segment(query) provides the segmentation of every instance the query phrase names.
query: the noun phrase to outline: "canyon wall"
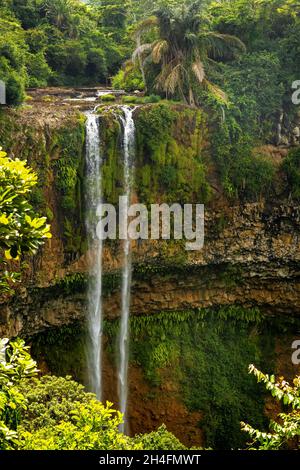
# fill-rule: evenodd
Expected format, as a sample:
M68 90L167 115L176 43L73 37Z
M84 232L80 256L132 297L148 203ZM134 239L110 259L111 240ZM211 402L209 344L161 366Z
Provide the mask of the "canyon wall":
M299 308L299 230L300 216L298 203L276 196L250 201L227 200L221 187L215 162L211 152L211 140L213 136L205 112L178 105L148 105L136 110L137 142L136 178L134 199L149 206L154 202L205 203L205 244L201 251L187 252L182 241L141 241L133 246L134 277L132 291L132 314L140 315L192 308L207 308L237 304L246 308L258 307L272 315L280 314L297 315ZM0 143L13 156L24 158L39 174L39 184L32 197L33 204L51 220L53 238L32 260L28 260L29 267L24 269L22 286L17 288L16 296L2 303L0 310L0 333L12 336L20 334L30 335L51 327L84 320L86 313L85 289L88 267L84 220L84 162L85 144L84 113L87 103L75 105L63 100L64 96L42 95L38 94L32 106L1 114ZM122 167L120 145L120 127L117 108L107 106L99 109L100 127L104 158L104 198L116 205L122 192ZM107 318L117 318L120 310L120 268L122 264L122 252L118 241L107 241L104 253L105 288L104 309ZM287 152L276 147L263 149L277 166Z
M129 414L132 433L150 431L163 422L188 445L209 444L220 446L226 441L226 429L234 427L232 446L242 445L238 427L250 402L253 421L259 424L258 411L265 408L264 398L247 376L247 365L254 361L264 367L292 376L298 369L291 364L291 344L299 332L298 318L300 303L299 241L300 207L284 189L285 183L280 167L288 152L286 147L263 146L260 151L274 166L276 174L270 194L248 199L231 198L224 192L213 150L215 135L206 112L181 105L164 103L144 106L136 110L137 146L134 199L147 205L156 202L205 203L205 244L201 251L189 252L184 249L184 241L142 241L133 244L132 329ZM39 184L32 196L32 202L38 211L47 215L52 227L53 239L22 267L22 281L12 298L3 298L0 307L0 335L12 337L20 335L30 341L42 371L71 375L84 382L86 373L84 349L88 260L84 223L85 112L91 105L69 101L71 94L48 92L36 93L31 104L20 109L2 112L0 118L0 145L12 156L26 159L39 175ZM120 293L122 251L118 241L107 241L104 251L104 310L106 327L105 338L105 397L117 403L115 340L121 300ZM102 148L105 200L116 204L122 191L121 131L117 107L104 106L99 109ZM229 402L227 391L231 386L235 382L236 394Z

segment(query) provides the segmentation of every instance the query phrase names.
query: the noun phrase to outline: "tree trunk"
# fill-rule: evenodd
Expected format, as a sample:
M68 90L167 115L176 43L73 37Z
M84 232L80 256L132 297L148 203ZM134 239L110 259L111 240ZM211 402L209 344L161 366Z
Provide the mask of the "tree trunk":
M138 53L138 58L139 66L142 76L145 87L145 93L147 93L147 88L146 77L144 68L142 59L140 53ZM138 35L136 40L137 48L141 46L141 40L140 35Z

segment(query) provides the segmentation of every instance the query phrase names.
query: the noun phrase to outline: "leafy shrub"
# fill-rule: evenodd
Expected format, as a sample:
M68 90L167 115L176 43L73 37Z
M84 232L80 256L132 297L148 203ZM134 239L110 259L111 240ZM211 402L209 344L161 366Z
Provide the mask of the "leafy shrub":
M171 433L167 429L165 425L162 425L159 429L148 434L140 435L141 436L136 436L135 441L136 443L141 444L144 450L187 450L187 448Z
M43 52L41 52L34 54L27 54L26 60L27 72L29 74L28 85L30 87L43 87L47 85L51 75L52 71L47 63L45 58Z
M116 100L116 99L115 95L111 94L106 94L102 95L100 99L101 99L102 102L112 102Z
M28 349L22 340L17 340L9 345L9 339L0 339L0 449L5 450L10 450L19 444L19 438L17 430L22 410L26 409L26 397L19 389L20 382L26 378L27 380L37 374L36 364L28 353Z
M112 79L112 85L115 89L119 89L124 90L127 92L132 92L137 90L142 91L146 88L142 78L140 71L136 68L129 65L124 68L119 70L119 71Z
M0 274L0 294L4 291L9 291L9 280L15 280L8 275L9 270L7 264L13 259L18 259L23 253L34 254L40 246L44 243L46 239L51 238L50 227L46 222L46 217L37 217L28 199L37 182L37 175L27 166L27 162L18 159L14 160L7 157L5 152L2 152L0 147L0 251L0 259L1 263ZM1 258L5 255L6 261Z
M0 340L0 450L7 450L132 450L151 449L185 449L178 440L162 426L157 432L135 438L130 438L119 431L119 427L123 420L122 414L113 408L112 404L108 402L104 405L96 400L93 394L86 393L83 386L71 380L71 378L43 377L39 379L34 378L37 372L36 363L32 359L23 341L17 340L9 344L9 340Z
M111 403L107 403L106 406L94 399L88 403L83 404L75 401L73 408L67 421L61 420L60 424L49 426L44 426L33 433L24 430L20 433L23 440L21 448L25 450L135 450L143 448L140 444L136 444L132 439L119 432L119 426L122 422L122 417L121 413L113 409Z
M147 96L144 98L144 102L145 104L152 103L159 103L157 102L161 101L161 97L158 95L150 94L152 95Z
M275 168L271 161L262 156L249 154L246 153L238 156L232 163L229 173L231 180L239 195L249 199L255 199L260 195L267 195L272 187L272 183L275 173Z
M278 415L278 422L270 421L270 432L263 432L256 429L250 425L242 422L242 430L249 434L252 439L252 446L261 450L275 450L293 448L299 449L300 425L300 376L296 377L293 381L293 385L291 385L282 378L278 380L272 375L264 374L252 365L249 365L249 373L254 374L258 382L264 383L266 388L277 401L281 402L284 406L289 408L290 411L286 411Z
M17 24L11 19L5 19L1 18L0 29L0 79L6 83L6 92L7 104L12 105L17 105L21 104L25 96L24 92L27 75L25 65L25 61L26 47L23 34Z
M20 105L23 101L25 96L24 87L24 82L22 78L22 75L21 77L15 72L10 72L10 74L5 78L4 76L4 80L6 84L6 100L8 105Z
M125 104L135 104L141 102L141 101L140 97L136 96L128 95L122 97L122 102Z
M19 388L22 394L26 395L27 403L26 409L22 412L22 427L28 431L33 432L43 427L49 427L57 425L62 421L68 422L77 403L89 403L94 399L94 395L86 393L83 386L73 381L71 377L61 378L53 376L45 376L40 379L34 379L29 384L28 380L21 382Z

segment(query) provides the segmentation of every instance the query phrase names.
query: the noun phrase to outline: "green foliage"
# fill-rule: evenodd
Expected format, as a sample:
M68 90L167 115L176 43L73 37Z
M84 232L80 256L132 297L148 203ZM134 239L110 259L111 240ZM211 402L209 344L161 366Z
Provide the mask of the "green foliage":
M7 339L0 339L0 449L5 450L10 450L19 444L19 438L17 430L22 410L26 409L26 399L24 393L20 392L19 385L23 379L29 379L37 374L36 363L32 359L25 344L22 340L17 340L11 344Z
M136 436L135 441L139 444L141 444L144 450L188 450L172 433L168 432L166 426L162 425L159 429L148 434L140 435L141 436Z
M276 380L275 375L264 374L254 366L250 364L249 369L249 373L254 374L258 382L264 383L265 387L277 401L281 402L285 408L289 410L279 414L277 422L272 420L270 423L270 432L262 432L254 428L250 425L242 422L242 430L249 434L252 440L252 446L261 450L274 450L294 448L299 449L300 423L300 377L295 377L292 386L282 378Z
M133 62L138 64L151 89L156 89L167 97L179 97L186 103L193 105L198 104L199 100L196 94L197 86L208 88L216 96L225 101L226 97L222 91L208 80L206 76L206 69L211 58L215 61L221 58L235 58L239 52L245 52L245 47L239 39L232 35L227 35L209 29L209 24L203 12L203 2L197 0L190 3L185 3L179 7L166 4L162 6L151 16L140 22L135 29L136 49L133 55ZM152 40L142 43L145 35L149 35L149 30L152 34Z
M294 112L290 97L291 84L295 79L299 65L298 42L300 23L295 2L287 0L263 0L259 2L249 2L245 0L233 0L229 2L212 2L209 9L213 26L217 31L221 30L228 34L234 34L241 38L246 45L249 54L241 60L240 65L244 64L244 72L238 64L231 64L228 68L231 77L226 76L225 83L232 88L236 85L236 74L238 68L238 75L244 74L245 80L241 85L243 90L239 97L243 100L244 90L253 97L252 110L254 105L257 111L263 109L266 116L274 115L280 106L290 114ZM261 129L258 128L258 135L270 125L270 121L261 119Z
M101 101L104 102L114 102L116 99L115 95L111 94L106 94L101 96Z
M121 90L125 90L126 92L143 91L145 87L141 73L138 68L125 65L112 79L112 86L116 89Z
M7 104L11 105L12 104L17 105L21 104L24 98L24 89L27 77L25 65L25 55L26 49L24 37L24 34L18 23L10 16L6 14L3 18L1 14L0 31L0 80L4 81L6 85L6 92Z
M136 104L141 103L144 101L139 96L131 95L124 95L126 96L122 96L122 103L127 104Z
M208 163L208 153L206 149L207 127L205 114L198 110L192 109L183 105L163 101L141 107L135 111L136 137L136 156L135 185L140 201L147 204L154 203L160 200L164 202L205 202L209 200L210 194L210 188L206 178L206 163ZM116 115L120 110L118 106L99 110L101 123L100 129L102 146L105 157L102 169L104 199L112 203L118 202L118 197L122 194L123 182L120 121ZM139 102L141 97L124 97L122 101ZM150 99L156 102L156 97Z
M6 81L8 104L20 104L24 98L24 86L38 87L50 84L61 85L86 85L97 84L104 81L119 68L125 51L112 36L109 28L99 25L100 20L98 11L78 0L67 1L59 0L28 0L24 1L16 0L5 1L0 7L1 18L0 31L0 79Z
M176 117L175 113L169 105L165 104L159 104L159 105L147 108L142 109L139 114L137 123L138 131L143 132L143 135L147 143L150 148L155 149L160 144L162 139L169 134L171 128Z
M222 76L218 79L225 81L225 89L231 103L229 107L228 114L236 119L243 132L248 134L254 142L261 138L270 141L274 140L274 134L276 134L276 120L282 108L283 97L285 89L281 82L281 65L277 54L273 52L260 51L246 54L238 61L233 64L224 64L219 68L219 72Z
M126 450L134 450L141 449L140 445L134 443L130 438L119 432L118 428L122 421L122 417L121 413L113 409L111 404L107 402L106 406L95 400L88 403L83 404L76 402L68 420L69 421L62 421L56 426L43 427L39 430L33 433L25 431L21 434L24 442L21 448L24 450Z
M211 71L214 80L222 86L228 95L228 102L226 106L218 101L210 94L202 93L203 99L208 107L214 129L212 143L212 150L216 166L225 194L231 198L239 197L248 200L256 200L262 195L266 197L272 194L272 186L276 170L272 161L259 154L255 147L259 147L262 142L276 143L277 135L277 121L284 97L284 88L281 83L281 67L278 55L274 52L259 51L246 54L239 60L233 63L219 64L218 69Z
M257 391L255 383L247 373L248 363L254 361L262 367L271 366L274 358L274 337L290 330L286 318L275 322L267 316L263 316L258 309L245 309L236 305L220 309L180 311L166 311L156 315L134 316L130 319L131 342L130 362L142 368L154 395L160 394L164 381L175 381L179 400L183 401L190 411L199 411L203 416L199 425L205 432L206 446L217 449L240 448L246 444L246 437L240 431L240 421L245 418L254 425L263 428L267 422L264 416L264 408L265 398L263 392ZM63 329L49 330L37 347L37 339L33 338L34 354L42 357L53 372L65 375L69 371L84 380L79 369L85 370L84 349L84 330L71 325ZM84 400L83 390L69 380L44 378L42 382L31 388L33 400L29 397L28 411L23 415L43 423L37 416L42 402L45 402L45 420L52 418L59 420L60 415L67 415L71 405L58 396L70 397L72 402ZM158 434L152 433L148 436L138 436L137 442L142 444L144 449L175 449L177 442L162 429ZM105 331L110 352L114 355L115 340L118 333L119 325L117 321L105 321ZM38 404L34 404L34 390L37 390ZM295 321L293 332L299 322Z
M27 404L22 413L22 428L30 432L34 432L42 428L58 425L61 421L68 422L77 404L91 403L94 399L94 395L86 392L83 386L75 382L69 377L64 378L52 376L44 376L39 379L35 379L30 382L24 379L20 384L19 388L21 393L26 396Z
M215 123L217 130L214 134L212 149L213 155L223 188L226 195L230 198L239 198L249 200L256 200L261 196L267 196L272 194L272 184L274 180L276 169L272 161L261 155L253 148L255 144L259 144L257 138L253 135L253 131L258 125L258 121L252 121L253 127L250 131L248 127L252 120L242 123L239 118L239 107L232 106L225 110L225 121L220 120L220 114L215 115Z
M33 88L36 87L45 87L48 83L51 76L52 72L46 60L43 52L39 52L34 54L28 53L26 57L26 62L27 72L29 76L28 82L28 86Z
M77 321L72 324L50 329L34 336L32 343L31 351L34 358L43 358L49 369L55 375L64 377L70 375L83 383L87 383L86 370L86 355L85 351L86 343L86 333L82 324ZM70 281L69 285L62 287L60 291L58 286L62 286L62 282L50 289L46 296L57 296L59 292L69 296L72 291L72 299L76 298L82 291L82 284ZM79 286L77 291L75 285ZM85 279L84 285L87 283Z
M183 203L192 201L205 202L209 199L210 190L206 177L206 169L207 157L205 140L207 131L205 115L199 111L193 110L187 107L174 105L164 102L147 106L138 110L136 117L137 141L137 152L138 167L136 173L136 185L142 202L153 203L162 200L166 202L178 201Z
M58 130L52 140L51 144L53 154L56 150L59 153L58 158L54 159L52 164L55 176L55 186L60 196L64 219L64 232L65 248L67 253L79 253L82 248L82 200L83 172L85 133L85 120L80 118L73 122L71 122Z
M287 189L291 195L294 199L299 200L300 198L300 149L298 148L290 151L288 155L284 160L282 164L282 169L286 177L287 185Z
M36 366L22 340L17 340L9 344L8 340L0 340L0 450L126 450L159 449L181 450L185 447L163 426L159 430L148 435L131 438L119 432L119 427L123 420L122 414L113 408L112 404L108 402L104 405L96 400L93 394L86 393L83 386L72 381L70 377L62 378L46 376L39 379L34 379L37 372Z
M8 261L18 259L23 253L34 254L45 241L47 239L51 238L50 227L46 222L46 217L37 217L28 201L28 197L32 189L37 184L37 175L27 165L27 161L13 160L7 157L6 153L2 152L0 147L0 238L1 260L0 283L1 291L5 290L9 290L9 281L15 281L14 276L9 274L7 265ZM5 255L6 261L3 258Z
M184 402L190 411L202 411L203 417L199 425L205 434L205 446L217 449L241 448L247 442L240 430L240 422L245 415L258 425L264 426L264 398L262 393L257 393L255 384L247 372L248 362L253 358L262 364L270 360L270 354L274 347L272 340L273 334L258 310L231 306L227 308L194 311L174 312L163 312L158 315L136 316L131 318L130 326L131 336L131 361L143 369L145 377L150 384L153 393L161 393L162 384L166 381L176 381L179 396ZM105 325L105 330L110 340L109 344L114 344L114 337L118 331L118 323Z
M68 275L58 281L52 288L52 290L57 292L58 293L63 293L67 295L69 294L73 294L76 292L80 292L85 291L85 289L87 285L87 278L86 274L82 273L73 273L75 274Z
M161 99L161 97L159 95L151 94L150 95L145 97L144 99L144 103L147 104L154 103L158 103Z

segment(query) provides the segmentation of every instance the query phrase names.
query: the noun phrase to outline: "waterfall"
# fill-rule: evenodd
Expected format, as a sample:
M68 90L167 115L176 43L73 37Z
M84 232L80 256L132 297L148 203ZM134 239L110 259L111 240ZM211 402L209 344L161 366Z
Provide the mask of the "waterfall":
M118 377L119 389L119 400L120 410L124 416L124 422L120 427L120 432L126 432L126 426L127 403L128 393L128 370L129 348L129 327L130 305L131 283L131 242L127 235L127 238L124 242L124 263L122 277L122 300L121 321L119 341L120 364ZM125 213L127 214L131 199L132 180L133 174L133 168L135 149L135 127L133 117L134 109L124 106L122 109L124 114L121 118L124 130L123 144L124 160L124 179L125 201ZM123 221L127 234L128 220Z
M88 291L88 329L89 333L88 356L88 367L91 391L95 393L98 399L102 400L102 332L103 326L102 303L102 261L103 241L98 239L96 235L97 218L96 214L98 206L102 200L101 160L99 126L98 117L94 114L88 114L86 128L86 223L90 271Z
M87 117L86 134L86 165L87 169L86 178L86 203L87 211L86 222L90 262L90 278L88 292L88 316L89 332L88 367L92 391L96 394L100 401L102 397L102 335L103 323L102 300L102 265L103 241L98 239L96 235L96 228L98 220L96 216L97 208L102 199L101 162L100 142L98 118L95 114L91 113ZM119 339L119 353L120 357L118 374L119 398L120 411L124 414L124 424L120 426L121 433L126 431L126 421L128 390L129 329L131 282L131 244L130 239L126 238L123 245L124 263L122 277L122 284L121 321ZM135 147L135 127L133 117L134 108L122 107L123 115L121 119L123 127L124 184L124 213L127 214L131 201L131 196ZM128 222L127 218L121 222L127 234Z

